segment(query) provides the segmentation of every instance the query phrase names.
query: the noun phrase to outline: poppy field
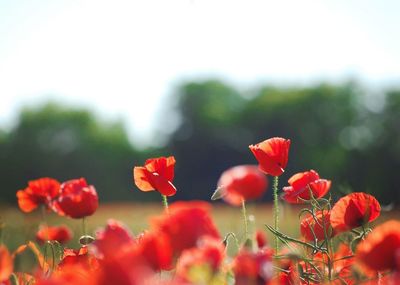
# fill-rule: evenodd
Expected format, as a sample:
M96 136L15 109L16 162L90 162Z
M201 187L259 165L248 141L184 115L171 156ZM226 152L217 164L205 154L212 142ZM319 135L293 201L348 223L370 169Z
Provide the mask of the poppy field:
M278 179L284 172L290 156L290 139L276 137L248 146L254 157L254 165L237 165L223 172L209 201L180 201L169 203L168 199L178 191L173 183L176 163L174 156L150 158L142 165L133 167L132 180L140 192L157 191L160 195L161 205L143 204L99 205L99 198L94 185L82 177L62 182L46 177L28 181L26 188L15 191L19 209L8 209L0 211L0 284L30 284L47 285L88 284L92 285L113 284L129 285L142 284L181 285L188 284L252 284L256 285L279 284L400 284L400 221L396 212L384 213L378 200L368 193L354 192L333 201L329 192L336 182L320 176L317 170L300 170L285 181ZM273 205L254 204L267 190L273 193Z

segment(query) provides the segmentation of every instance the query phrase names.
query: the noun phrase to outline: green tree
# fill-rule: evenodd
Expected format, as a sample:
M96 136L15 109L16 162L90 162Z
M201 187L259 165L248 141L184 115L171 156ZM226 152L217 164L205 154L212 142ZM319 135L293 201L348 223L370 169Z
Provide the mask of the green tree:
M216 81L207 81L198 83L189 83L182 85L178 92L177 111L181 113L182 123L171 137L168 147L177 158L177 170L176 184L181 191L177 193L177 198L208 198L216 186L219 175L227 168L238 164L257 163L248 149L248 145L256 143L270 137L281 136L292 140L288 167L279 184L284 187L288 178L295 173L315 168L322 177L333 180L333 195L337 196L350 189L354 191L365 191L374 194L384 203L391 201L400 202L399 194L392 188L396 183L396 169L399 169L400 153L398 142L400 138L399 130L400 99L399 92L388 92L386 108L378 112L369 110L365 104L365 91L353 83L338 85L321 84L316 86L303 88L279 88L271 86L264 86L250 93L241 93L226 84Z
M95 185L101 201L105 201L133 199L147 199L151 196L140 195L139 191L134 186L132 180L132 167L142 162L143 156L131 146L121 122L106 123L99 120L88 110L70 108L52 103L34 108L26 108L21 112L16 127L8 133L0 134L0 168L2 179L2 200L9 202L16 202L15 194L17 190L24 188L29 180L47 176L63 181L75 178L85 177L89 183Z

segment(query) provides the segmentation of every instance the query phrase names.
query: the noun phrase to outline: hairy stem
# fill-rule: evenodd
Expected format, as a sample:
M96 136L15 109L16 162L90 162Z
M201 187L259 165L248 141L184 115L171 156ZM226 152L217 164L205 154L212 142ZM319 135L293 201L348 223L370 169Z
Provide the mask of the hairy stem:
M273 193L274 207L273 212L274 210L274 229L277 231L279 231L279 210L278 191L278 181L279 177L278 176L274 176L273 179ZM277 236L275 236L275 254L278 254L279 246L279 240Z
M245 232L245 242L248 238L249 233L248 226L248 222L246 208L245 201L243 198L242 203L242 212L244 220Z
M82 235L85 236L86 236L87 230L86 221L86 217L83 217L82 220Z
M49 240L48 225L46 217L46 207L47 206L43 205L41 207L41 216L43 225L45 229L45 233L46 233L45 235L46 241L50 241Z
M169 207L167 197L166 195L162 195L162 202L166 213L169 214Z

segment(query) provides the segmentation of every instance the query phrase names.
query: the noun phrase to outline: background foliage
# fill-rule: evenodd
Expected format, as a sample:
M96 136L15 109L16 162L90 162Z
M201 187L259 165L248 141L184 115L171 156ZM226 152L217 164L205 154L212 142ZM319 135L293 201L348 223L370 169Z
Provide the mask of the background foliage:
M374 194L383 204L400 203L400 193L397 186L397 177L400 166L400 90L392 89L382 93L374 93L354 83L339 85L322 84L309 87L276 87L267 85L245 92L216 79L202 82L189 82L181 85L170 98L172 103L164 111L165 115L160 117L160 125L168 124L168 114L175 112L180 116L180 124L169 135L165 146L155 149L139 150L131 145L121 122L103 122L88 110L72 108L53 103L23 109L16 125L11 131L0 131L0 163L2 195L3 202L16 203L15 191L26 186L26 181L44 176L54 177L61 181L82 176L95 185L102 201L149 200L160 198L155 194L142 193L134 187L132 180L132 166L143 164L145 158L162 155L175 155L177 160L175 184L179 190L174 199L209 199L220 175L226 168L239 164L254 164L255 160L247 146L273 136L282 136L292 140L288 167L279 184L284 187L288 178L296 172L316 169L322 177L333 180L333 196L349 191L364 191ZM271 199L270 191L264 200Z

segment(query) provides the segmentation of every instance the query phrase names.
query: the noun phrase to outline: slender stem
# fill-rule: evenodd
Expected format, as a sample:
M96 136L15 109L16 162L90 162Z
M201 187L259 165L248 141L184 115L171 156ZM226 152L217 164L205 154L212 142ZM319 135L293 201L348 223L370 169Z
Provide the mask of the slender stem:
M46 207L47 206L43 205L41 207L41 215L42 221L45 231L46 234L45 235L46 241L49 241L48 222L47 224L46 213Z
M278 176L274 176L273 179L273 190L274 210L274 229L277 231L279 231L279 210L278 191L278 181L279 177ZM275 236L275 254L278 254L279 244L279 240L277 236Z
M85 236L86 236L87 231L86 218L87 217L83 217L82 220L82 235Z
M272 232L275 236L283 240L289 241L303 245L316 251L320 251L324 253L328 253L327 252L326 248L319 247L309 243L301 241L301 240L293 238L282 233L278 231L277 231L272 227L268 225L266 225L267 229Z
M247 215L246 207L244 198L243 200L242 198L242 212L244 220L245 232L245 242L248 239L249 231Z
M166 195L162 195L162 200L164 208L166 213L169 214L169 209L167 197Z

